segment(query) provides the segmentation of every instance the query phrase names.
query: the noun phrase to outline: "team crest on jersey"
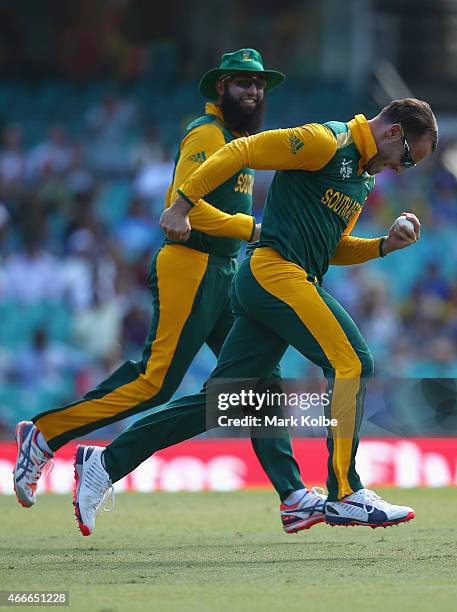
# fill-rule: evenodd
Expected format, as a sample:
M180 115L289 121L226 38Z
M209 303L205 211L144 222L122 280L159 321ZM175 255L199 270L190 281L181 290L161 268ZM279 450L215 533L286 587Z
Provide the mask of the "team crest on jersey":
M346 158L343 158L342 163L341 161L340 173L343 179L350 178L353 172L353 170L352 166L353 160L346 160Z

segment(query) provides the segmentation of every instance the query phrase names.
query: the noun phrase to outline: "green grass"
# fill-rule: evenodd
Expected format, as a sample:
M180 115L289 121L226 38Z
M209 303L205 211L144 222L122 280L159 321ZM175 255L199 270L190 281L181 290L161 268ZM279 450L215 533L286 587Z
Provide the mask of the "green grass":
M70 590L71 609L95 611L215 611L219 612L291 610L371 612L412 611L456 611L457 605L457 489L402 490L385 490L381 493L391 501L411 505L416 508L417 518L409 524L386 529L340 528L320 525L296 535L285 535L280 528L275 495L267 491L249 491L233 493L131 494L118 495L115 512L100 515L94 536L82 538L73 517L70 497L64 496L42 496L34 508L26 510L18 506L14 497L0 497L0 589Z

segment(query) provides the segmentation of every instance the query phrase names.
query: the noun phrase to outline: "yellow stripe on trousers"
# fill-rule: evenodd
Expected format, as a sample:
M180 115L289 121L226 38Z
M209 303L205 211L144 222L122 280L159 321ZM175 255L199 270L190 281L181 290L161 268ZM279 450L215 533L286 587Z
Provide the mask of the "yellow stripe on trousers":
M183 328L191 312L196 295L208 265L208 254L179 245L165 245L157 256L156 266L159 301L159 321L155 338L152 344L150 356L145 371L134 380L113 390L100 399L88 400L62 410L47 414L37 421L38 428L48 440L79 427L112 417L128 410L140 403L155 396L160 390L173 358Z
M336 317L319 294L315 285L307 280L307 273L298 265L285 260L273 249L268 247L257 249L251 259L251 270L258 283L269 293L289 306L296 314L320 346L335 372L335 379L331 407L331 417L337 419L339 426L332 428L334 445L333 460L333 467L338 483L338 498L343 497L353 492L347 478L352 454L352 442L355 428L356 408L356 396L359 389L362 364ZM299 341L293 345L306 355L306 346Z

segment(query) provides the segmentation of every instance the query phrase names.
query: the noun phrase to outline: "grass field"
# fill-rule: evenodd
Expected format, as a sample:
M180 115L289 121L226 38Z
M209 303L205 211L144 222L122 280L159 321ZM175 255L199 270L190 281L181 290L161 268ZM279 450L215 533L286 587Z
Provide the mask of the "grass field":
M234 493L118 494L115 512L100 515L94 536L83 538L77 529L69 496L43 495L35 508L28 510L20 508L13 497L0 497L1 534L0 539L0 590L69 590L70 609L94 611L224 611L322 610L386 612L397 611L457 611L457 489L405 490L385 490L381 493L390 501L412 505L418 516L409 524L385 529L341 528L318 525L309 531L294 535L285 535L280 528L275 495L267 491L247 491Z

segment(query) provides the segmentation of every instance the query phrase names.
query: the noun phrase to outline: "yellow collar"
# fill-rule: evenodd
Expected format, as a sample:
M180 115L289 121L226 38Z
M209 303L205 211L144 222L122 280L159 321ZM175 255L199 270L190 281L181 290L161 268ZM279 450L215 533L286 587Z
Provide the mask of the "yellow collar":
M357 149L361 156L359 163L358 173L359 175L363 172L363 168L368 161L377 154L377 147L367 120L363 114L358 114L347 124L350 130Z
M219 118L224 123L224 119L223 114L218 105L208 102L210 103L206 103L205 108L205 114L210 114L214 115Z

